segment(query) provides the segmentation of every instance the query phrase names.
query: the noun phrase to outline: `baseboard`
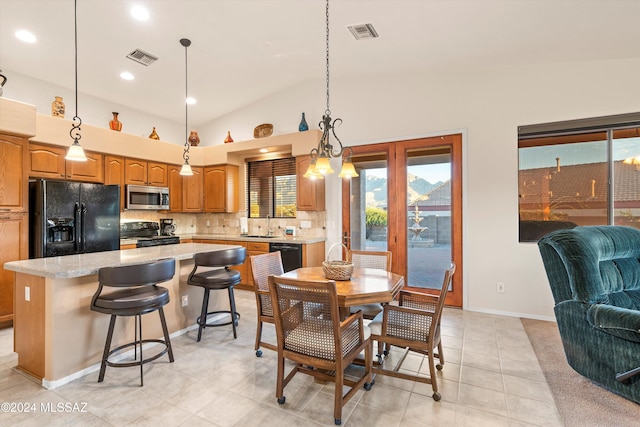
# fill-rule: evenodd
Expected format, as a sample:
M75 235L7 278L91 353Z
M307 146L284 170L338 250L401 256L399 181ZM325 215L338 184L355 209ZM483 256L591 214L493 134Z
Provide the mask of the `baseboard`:
M56 380L50 380L42 379L41 384L44 388L51 390L71 382L84 376L100 370L101 362L97 363L77 372ZM193 325L170 334L170 338L174 338L182 335L198 327L197 325ZM133 355L134 350L132 349L119 355L112 360L117 361L129 356ZM146 343L143 347L144 350L152 348L157 345L162 345L159 343Z

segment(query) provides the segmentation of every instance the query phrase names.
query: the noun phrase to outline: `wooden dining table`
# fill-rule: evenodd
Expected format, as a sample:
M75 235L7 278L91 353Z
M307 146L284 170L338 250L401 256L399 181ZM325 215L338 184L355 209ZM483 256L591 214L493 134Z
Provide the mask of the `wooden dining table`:
M376 303L390 303L404 286L404 276L388 272L380 269L364 268L354 268L351 279L343 281L336 281L337 296L340 313L342 319L348 317L350 311L350 307L360 305ZM281 277L294 278L292 279L311 281L327 281L322 267L303 267L286 273Z

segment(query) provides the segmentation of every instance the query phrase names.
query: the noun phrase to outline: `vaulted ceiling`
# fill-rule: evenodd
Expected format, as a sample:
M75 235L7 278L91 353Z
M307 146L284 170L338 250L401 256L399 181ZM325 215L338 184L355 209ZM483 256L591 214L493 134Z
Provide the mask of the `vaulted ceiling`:
M184 49L179 42L179 38L189 38L189 92L198 102L188 111L194 125L202 124L285 88L310 79L325 79L325 0L78 0L78 85L81 92L170 119L182 116L184 109ZM332 79L347 75L385 74L418 71L469 69L576 61L603 60L640 57L640 1L602 0L496 0L332 0L330 6L330 59ZM13 72L72 89L74 84L73 0L0 0L0 67L10 80ZM346 26L371 23L379 34L378 38L357 41ZM125 57L138 48L159 58L152 64L145 67ZM135 4L147 7L150 17L144 22L133 19L129 10ZM18 40L13 33L21 29L30 30L39 40L29 45ZM136 78L127 82L118 76L124 71L130 71Z

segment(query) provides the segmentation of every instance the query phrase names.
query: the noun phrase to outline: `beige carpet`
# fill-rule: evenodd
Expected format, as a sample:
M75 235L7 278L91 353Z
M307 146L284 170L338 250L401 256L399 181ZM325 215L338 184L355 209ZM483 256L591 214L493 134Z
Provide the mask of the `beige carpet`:
M528 319L521 319L552 393L559 412L564 422L567 427L600 426L604 427L615 426L640 426L640 405L614 394L594 384L573 370L567 363L556 322L552 322Z

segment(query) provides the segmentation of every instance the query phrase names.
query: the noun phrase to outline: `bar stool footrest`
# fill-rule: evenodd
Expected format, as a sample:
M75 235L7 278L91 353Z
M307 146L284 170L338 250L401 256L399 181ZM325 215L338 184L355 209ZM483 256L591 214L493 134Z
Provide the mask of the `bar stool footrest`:
M200 315L196 320L197 324L202 327L213 327L224 326L232 324L232 320L223 323L202 323ZM230 318L232 318L230 310L222 310L216 311L208 312L206 316L207 318L211 315L217 314L221 314L225 313L230 315ZM235 320L236 324L239 322L240 317L240 313L236 312ZM205 321L206 322L206 318Z
M147 363L157 359L162 356L168 352L169 348L168 344L164 340L156 339L145 339L140 341L127 343L120 346L111 350L108 355L106 362L107 366L119 368L126 367L139 366ZM115 362L108 360L113 354L122 350L128 347L145 344L143 343L156 343L163 344L164 348L160 352L149 358L145 359L141 362L139 360L128 362ZM170 362L173 362L173 358L170 356Z

